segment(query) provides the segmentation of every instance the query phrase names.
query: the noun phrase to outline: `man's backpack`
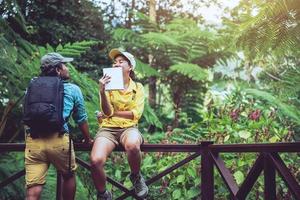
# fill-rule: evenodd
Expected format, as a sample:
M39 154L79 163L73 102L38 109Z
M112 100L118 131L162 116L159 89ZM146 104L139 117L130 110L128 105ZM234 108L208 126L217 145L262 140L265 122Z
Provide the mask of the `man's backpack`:
M23 120L25 125L29 126L30 130L29 130L31 137L35 138L40 137L46 137L54 133L63 131L64 120L63 116L64 90L63 81L61 78L53 76L41 76L32 79L30 83L25 96L24 109L24 116Z

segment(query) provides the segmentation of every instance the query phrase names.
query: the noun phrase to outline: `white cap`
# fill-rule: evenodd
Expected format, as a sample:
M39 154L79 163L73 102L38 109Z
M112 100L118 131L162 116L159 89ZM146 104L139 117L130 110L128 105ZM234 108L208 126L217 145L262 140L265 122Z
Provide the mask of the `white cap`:
M133 70L135 69L136 63L134 56L128 52L122 51L121 51L118 49L113 49L109 52L109 56L113 61L117 55L122 55L128 59L129 60Z

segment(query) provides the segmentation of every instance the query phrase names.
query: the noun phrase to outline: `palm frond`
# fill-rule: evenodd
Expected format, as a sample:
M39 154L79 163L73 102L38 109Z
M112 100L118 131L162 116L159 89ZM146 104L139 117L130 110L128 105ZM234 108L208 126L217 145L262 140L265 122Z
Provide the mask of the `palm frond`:
M162 33L152 32L148 32L150 33L143 34L142 37L143 37L145 42L150 45L156 47L165 46L169 45L178 46L178 42L173 38L168 35Z
M189 63L181 63L179 64L173 65L170 67L170 71L178 73L188 77L189 78L195 81L203 81L207 79L208 75L208 71L202 68L197 65Z
M287 50L292 50L300 45L299 32L300 11L299 6L299 0L284 0L282 1L278 1L270 2L266 3L260 11L258 15L244 22L239 28L240 35L237 37L237 41L238 45L244 49L244 47L254 50L258 53L267 53L271 49L272 49L282 54L286 53Z
M138 34L130 29L120 28L116 28L118 29L113 30L113 33L112 38L117 41L122 41L127 42L129 41L134 43L135 42L139 42L140 38L139 34Z
M134 24L136 27L137 31L144 33L151 32L155 32L159 29L157 24L151 21L148 15L143 14L145 13L140 12L136 12L135 14L136 18L136 22L135 20Z
M159 73L153 68L147 64L142 62L141 60L137 59L136 58L137 63L136 68L137 73L138 71L138 76L140 73L141 77L159 76Z

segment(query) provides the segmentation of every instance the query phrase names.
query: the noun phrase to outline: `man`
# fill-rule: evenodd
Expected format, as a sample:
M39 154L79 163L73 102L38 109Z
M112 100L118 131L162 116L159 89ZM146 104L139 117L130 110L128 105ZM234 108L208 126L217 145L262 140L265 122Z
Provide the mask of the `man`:
M84 101L80 88L74 84L66 82L70 77L69 71L65 63L73 61L73 58L66 58L57 53L48 53L41 58L41 76L55 76L60 77L63 81L63 115L64 123L61 131L55 132L46 137L38 136L42 134L33 134L34 132L30 130L30 126L26 131L25 167L26 171L26 185L27 189L26 194L26 200L32 200L39 199L41 194L48 168L51 162L62 175L63 179L63 200L74 199L76 187L74 172L76 168L74 148L69 137L69 129L67 125L67 121L71 114L74 120L78 125L85 139L85 143L93 143L91 142L87 120L87 114L85 110Z

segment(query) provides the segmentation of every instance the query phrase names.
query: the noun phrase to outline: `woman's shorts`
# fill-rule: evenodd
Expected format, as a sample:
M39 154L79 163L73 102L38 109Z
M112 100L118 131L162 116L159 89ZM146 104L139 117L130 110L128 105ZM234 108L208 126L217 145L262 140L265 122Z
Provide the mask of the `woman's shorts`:
M99 129L94 139L96 140L97 138L104 137L110 140L116 145L122 144L122 146L128 137L133 138L139 140L141 145L144 141L144 140L141 133L140 132L137 127L119 128L109 128L103 127Z

